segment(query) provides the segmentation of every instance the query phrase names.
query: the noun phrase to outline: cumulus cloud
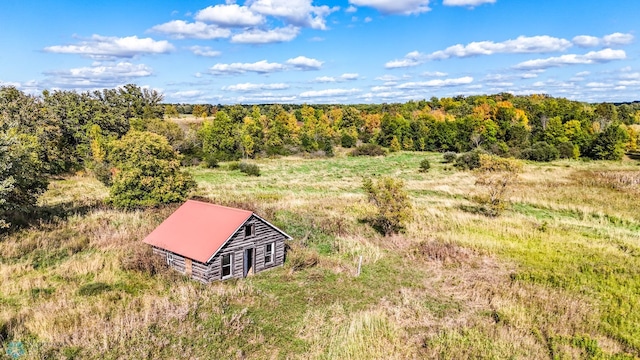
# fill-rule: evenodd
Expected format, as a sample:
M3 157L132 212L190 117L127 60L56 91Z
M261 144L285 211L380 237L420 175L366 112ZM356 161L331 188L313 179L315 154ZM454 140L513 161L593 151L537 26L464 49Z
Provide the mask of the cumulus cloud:
M125 61L117 63L109 62L104 63L100 62L95 62L92 66L45 72L48 77L47 82L53 86L67 88L71 87L79 88L113 87L128 82L134 79L151 76L153 72L151 68L143 64L135 64Z
M288 59L285 64L279 63L270 63L265 60L263 60L253 63L235 63L227 64L219 63L210 68L211 72L214 74L240 74L248 72L253 72L261 74L265 74L270 73L288 70L316 70L320 68L324 62L303 56L297 56L299 57Z
M280 19L289 24L299 27L309 27L315 29L326 30L326 17L333 12L339 10L339 7L330 7L325 5L321 6L312 6L312 0L253 0L248 2L250 10L255 13L267 16L272 16Z
M68 54L77 54L99 59L112 58L131 58L139 55L168 53L174 50L174 46L165 40L159 41L148 38L138 38L137 36L121 37L109 37L97 35L93 35L90 39L81 41L77 44L71 45L58 45L46 47L44 50L48 52Z
M232 36L230 41L234 43L255 44L275 43L286 42L293 40L300 33L300 28L292 26L287 26L287 27L271 29L270 30L250 29L246 31Z
M429 88L433 88L453 86L464 85L473 82L473 78L468 76L463 77L447 79L436 79L427 81L419 82L409 82L401 84L396 87L399 89L412 89Z
M349 0L349 3L353 5L371 7L385 14L401 14L406 15L417 14L429 11L429 0Z
M191 23L181 20L174 20L169 22L152 27L149 31L166 34L174 38L181 39L188 38L205 39L228 38L231 34L231 30L221 28L215 25L211 25L198 21Z
M582 47L612 46L621 45L626 45L630 43L634 40L634 36L632 34L616 32L599 38L594 36L584 35L580 35L573 38L572 40L575 45Z
M359 74L355 73L345 73L338 77L326 76L317 77L314 82L324 83L341 82L346 81L350 81L359 79Z
M396 76L387 74L386 75L380 76L374 79L376 80L388 82L391 81L396 81L400 80L400 78Z
M287 64L299 69L304 70L316 70L322 67L323 62L316 59L309 58L304 56L298 56L298 57L286 60L286 64Z
M192 46L189 48L192 52L192 53L198 56L209 57L216 57L222 54L221 53L220 51L216 51L207 46Z
M530 37L522 36L502 42L485 41L477 42L472 42L466 45L459 44L449 47L445 50L437 51L425 57L430 60L441 60L453 57L458 57L462 58L467 57L483 55L490 55L498 53L512 53L516 54L529 53L543 53L564 51L572 46L571 42L565 39L551 37L544 34L544 36L534 36Z
M360 89L353 88L351 89L333 89L315 90L303 92L299 96L303 98L326 97L331 97L351 95L357 93L361 91Z
M210 68L211 71L216 74L239 74L249 72L253 72L263 74L275 72L285 70L285 65L278 63L270 63L264 60L253 63L235 63L227 64L219 63Z
M265 19L263 15L255 13L245 6L240 6L236 4L219 4L221 5L210 6L197 12L195 18L196 20L208 23L213 23L223 27L240 27L255 26L264 23Z
M442 5L451 6L462 6L473 7L489 3L494 3L497 1L495 0L444 0Z
M593 51L586 54L569 54L556 57L552 57L544 59L536 59L523 62L515 66L516 69L523 69L527 70L540 69L545 69L555 67L560 67L569 65L605 63L617 60L622 60L626 58L626 53L622 50L614 50L609 48L598 51Z
M391 69L400 68L412 67L417 66L425 62L425 55L417 51L413 51L405 55L404 59L397 59L390 61L385 64L385 68Z
M448 75L449 74L442 72L436 71L434 72L426 72L422 73L423 76L432 77L443 77Z
M243 83L239 84L233 85L223 87L222 90L230 91L245 92L251 92L265 90L281 90L288 89L289 85L282 83L265 84L247 83Z

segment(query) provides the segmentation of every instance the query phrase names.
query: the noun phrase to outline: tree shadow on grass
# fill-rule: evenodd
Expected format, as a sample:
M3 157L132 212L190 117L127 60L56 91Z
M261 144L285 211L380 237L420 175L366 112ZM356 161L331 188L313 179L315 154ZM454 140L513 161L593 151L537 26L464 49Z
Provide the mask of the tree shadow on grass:
M79 203L74 201L58 203L53 205L47 205L39 206L29 212L18 214L9 219L11 224L10 228L0 229L0 235L3 234L9 235L18 231L31 227L36 227L42 224L53 223L64 221L73 216L78 215L85 215L95 210L109 208L103 201L95 200Z

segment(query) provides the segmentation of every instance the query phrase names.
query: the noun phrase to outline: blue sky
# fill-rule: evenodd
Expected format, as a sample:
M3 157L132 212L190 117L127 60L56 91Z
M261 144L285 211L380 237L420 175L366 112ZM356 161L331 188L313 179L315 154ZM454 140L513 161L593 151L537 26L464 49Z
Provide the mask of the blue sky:
M342 0L153 1L70 1L1 0L0 5L0 22L4 31L0 35L0 85L13 85L26 92L36 94L45 89L74 89L80 91L116 87L130 82L161 91L167 102L204 103L367 103L400 102L448 96L510 92L516 94L542 93L588 102L640 100L640 68L637 32L640 1L542 0Z

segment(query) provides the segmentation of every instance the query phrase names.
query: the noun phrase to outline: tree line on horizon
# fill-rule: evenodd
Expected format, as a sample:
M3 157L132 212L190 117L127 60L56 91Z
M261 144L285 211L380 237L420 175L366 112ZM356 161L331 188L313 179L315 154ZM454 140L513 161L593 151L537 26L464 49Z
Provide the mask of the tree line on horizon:
M462 96L391 104L329 105L299 105L289 104L239 105L165 104L161 93L131 84L119 88L79 93L75 91L45 91L39 96L27 94L13 87L0 87L0 228L30 211L52 176L86 169L110 187L113 205L129 208L179 201L195 184L179 167L203 162L211 166L223 161L304 153L332 157L335 147L351 148L364 144L381 146L393 151L430 151L463 153L477 149L500 156L545 161L561 158L581 158L618 160L628 151L636 151L640 127L640 104L587 103L541 95L516 96L506 93L492 95ZM189 124L171 120L188 113L203 120ZM155 192L153 186L163 188Z

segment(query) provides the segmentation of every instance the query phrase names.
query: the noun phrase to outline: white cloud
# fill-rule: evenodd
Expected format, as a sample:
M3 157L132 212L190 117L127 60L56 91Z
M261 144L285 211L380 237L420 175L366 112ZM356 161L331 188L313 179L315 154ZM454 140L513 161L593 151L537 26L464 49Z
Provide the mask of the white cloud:
M626 58L626 53L622 50L605 49L598 51L593 51L586 54L569 54L550 58L529 60L516 65L515 68L520 69L543 69L579 64L587 64L604 63L617 60L622 60Z
M316 77L314 81L320 83L326 83L335 82L337 81L335 77L326 76L322 76L320 77Z
M298 56L298 57L286 60L286 64L287 64L299 69L306 70L316 70L321 68L323 62L316 59L309 58L304 56Z
M625 34L617 32L603 37L603 43L605 46L620 45L625 45L630 43L634 40L634 36L631 34Z
M210 68L213 73L220 74L238 74L248 72L253 72L262 74L280 71L284 71L285 67L283 64L277 63L270 63L264 60L253 63L237 63L225 64L219 63Z
M216 51L207 46L192 46L189 48L192 52L192 53L198 56L209 57L216 57L222 54L221 53L220 51Z
M247 92L251 92L265 90L281 90L288 89L289 85L282 83L265 84L247 83L243 83L239 84L233 85L223 87L222 90L230 91Z
M131 58L139 55L168 53L174 50L174 46L165 40L157 41L150 38L138 38L137 36L123 37L107 37L98 35L94 35L88 40L82 41L78 44L72 45L59 45L46 47L44 50L48 52L70 54L79 54L94 58Z
M424 54L417 51L413 51L405 55L404 59L397 59L390 61L385 64L385 67L389 69L400 68L410 67L417 66L423 63L425 58Z
M599 38L594 36L584 35L580 35L573 38L572 40L575 45L582 47L612 46L619 45L626 45L630 43L634 40L634 35L617 32Z
M404 15L417 14L429 11L429 0L349 0L349 3L358 6L365 6L374 8L385 14L402 14Z
M65 70L52 71L44 73L50 78L46 81L53 86L67 87L88 87L92 88L103 87L114 87L132 80L138 78L151 76L153 72L151 68L143 64L133 64L126 61L116 63L110 62L103 63L97 62L88 67L82 67Z
M152 27L149 31L162 33L178 39L190 38L201 39L205 39L228 38L231 34L231 30L221 28L215 25L209 25L205 23L197 21L198 22L191 23L181 20L175 20Z
M357 12L357 8L355 6L351 5L349 7L345 9L345 12L348 13L353 13Z
M396 81L400 80L400 78L396 76L387 74L386 75L380 76L374 79L376 80L388 82L389 81Z
M416 89L428 87L442 87L462 85L468 84L473 82L473 78L468 76L464 76L466 77L447 79L437 79L421 82L409 82L401 84L396 87L399 89Z
M473 7L489 3L495 3L496 0L444 0L442 5L451 6L464 6Z
M352 80L356 80L359 78L359 74L357 73L345 73L340 76L340 78L343 80L349 81Z
M585 35L581 35L573 38L572 40L575 45L582 47L594 47L599 45L600 44L600 40L598 37Z
M199 21L216 24L223 27L239 27L254 26L262 24L265 20L264 16L255 13L245 6L240 6L236 4L218 4L220 5L210 6L197 12L195 19Z
M295 58L288 59L285 64L277 63L270 63L265 60L263 60L253 63L233 63L229 64L219 63L210 68L210 71L215 74L240 74L248 72L253 72L261 74L271 73L290 69L297 70L318 70L323 65L321 61L303 56L299 56Z
M436 71L434 72L426 72L422 73L423 76L432 77L443 77L448 75L449 74L442 72Z
M320 83L328 83L337 82L350 81L359 79L359 74L355 73L345 73L340 76L336 78L337 77L325 76L318 77L313 81Z
M324 30L326 29L326 16L339 9L339 7L335 7L331 8L325 5L321 6L312 6L312 0L252 0L247 2L251 11L267 16L272 16L281 19L289 24L299 27L307 27Z
M516 39L512 39L497 43L492 41L472 42L466 45L459 44L449 47L445 50L437 51L427 56L427 59L434 60L441 60L453 57L458 57L462 58L467 57L483 55L490 55L498 53L513 53L517 54L528 53L543 53L563 51L571 47L571 42L565 39L551 37L546 35L541 36L531 36L533 37L520 36Z
M317 90L307 91L300 94L300 97L304 98L323 97L344 96L354 94L360 92L360 89L351 88L353 89L331 89Z
M300 33L300 28L292 26L287 26L287 27L271 29L272 30L251 29L241 33L232 36L231 42L235 43L256 44L287 42L293 40Z

